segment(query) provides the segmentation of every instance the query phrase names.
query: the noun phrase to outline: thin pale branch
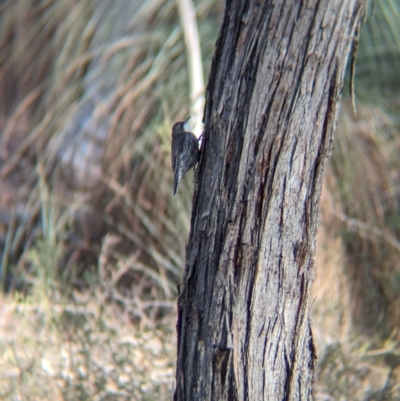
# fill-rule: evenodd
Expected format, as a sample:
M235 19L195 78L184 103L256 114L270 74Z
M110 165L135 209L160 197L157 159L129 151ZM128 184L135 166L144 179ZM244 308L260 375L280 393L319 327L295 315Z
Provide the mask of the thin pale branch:
M205 91L203 72L202 60L199 36L198 31L194 6L191 0L177 0L182 28L184 35L187 52L188 63L189 65L190 93L192 122L194 131L198 137L200 136L202 131L202 119L204 107L204 89Z

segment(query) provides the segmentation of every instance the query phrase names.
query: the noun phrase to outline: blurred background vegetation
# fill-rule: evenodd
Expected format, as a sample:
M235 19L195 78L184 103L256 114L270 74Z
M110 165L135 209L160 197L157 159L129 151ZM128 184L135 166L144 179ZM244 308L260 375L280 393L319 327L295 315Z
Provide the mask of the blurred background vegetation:
M0 275L2 291L0 302L0 398L6 400L112 400L116 399L155 400L171 398L174 377L176 296L182 272L190 220L191 175L181 184L178 197L173 198L170 162L170 130L173 122L188 115L189 81L186 50L178 10L174 0L0 0ZM396 0L380 0L370 4L367 19L361 31L356 64L356 116L352 111L346 83L342 111L335 141L335 149L326 174L321 202L321 225L319 230L312 316L318 356L315 395L316 400L400 400L400 3ZM204 74L208 74L224 6L223 0L198 0L194 1L202 50Z

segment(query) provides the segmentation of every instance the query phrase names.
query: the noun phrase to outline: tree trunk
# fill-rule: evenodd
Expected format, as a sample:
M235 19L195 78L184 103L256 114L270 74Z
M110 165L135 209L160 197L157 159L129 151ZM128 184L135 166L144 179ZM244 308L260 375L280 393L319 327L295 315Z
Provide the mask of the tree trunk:
M205 135L197 173L184 279L178 305L178 352L175 400L311 400L315 354L310 325L310 293L314 275L314 259L321 185L326 162L332 151L333 132L337 119L346 61L354 34L362 16L362 0L331 0L287 1L228 0L209 79L205 112Z

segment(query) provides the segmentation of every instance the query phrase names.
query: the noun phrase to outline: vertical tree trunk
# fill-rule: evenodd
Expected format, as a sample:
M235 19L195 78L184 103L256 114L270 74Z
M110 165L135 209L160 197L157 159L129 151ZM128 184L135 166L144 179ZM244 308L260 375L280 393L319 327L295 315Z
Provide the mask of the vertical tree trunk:
M315 354L310 325L309 310L321 185L326 162L332 151L333 132L337 119L345 66L354 33L362 15L362 0L311 0L307 1L279 0L228 0L210 75L205 113L205 134L201 158L197 172L186 266L178 307L178 355L175 400L311 400Z

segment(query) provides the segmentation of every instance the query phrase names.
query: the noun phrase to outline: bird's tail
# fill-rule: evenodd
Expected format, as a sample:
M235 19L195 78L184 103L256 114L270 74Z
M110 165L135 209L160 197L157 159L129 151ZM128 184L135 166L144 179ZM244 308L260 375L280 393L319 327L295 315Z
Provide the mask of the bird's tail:
M179 181L180 183L181 176L179 170L180 169L176 169L174 176L174 188L173 195L175 196L177 192Z

